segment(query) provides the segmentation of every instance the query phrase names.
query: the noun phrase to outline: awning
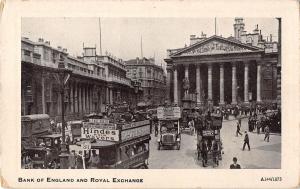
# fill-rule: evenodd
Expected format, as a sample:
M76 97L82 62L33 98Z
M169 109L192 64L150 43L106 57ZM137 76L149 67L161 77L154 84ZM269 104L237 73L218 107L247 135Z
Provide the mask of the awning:
M24 121L30 121L35 120L48 119L50 118L48 114L32 114L34 115L29 115L21 116L21 120Z

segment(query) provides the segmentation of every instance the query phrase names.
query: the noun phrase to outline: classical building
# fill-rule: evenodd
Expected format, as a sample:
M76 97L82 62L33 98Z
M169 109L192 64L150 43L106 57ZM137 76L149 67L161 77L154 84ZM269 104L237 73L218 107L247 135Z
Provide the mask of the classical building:
M141 82L141 87L143 92L139 99L139 101L144 102L147 104L156 106L163 103L165 99L166 85L166 76L164 71L162 67L155 64L153 57L148 59L146 58L140 59L138 58L130 60L126 61L127 77L132 79L133 80L137 80Z
M62 103L64 104L66 115L66 120L81 119L83 115L94 112L104 112L106 104L112 104L124 102L131 103L135 100L135 90L131 80L126 77L126 71L124 62L110 55L100 56L96 55L96 49L92 48L84 47L84 52L82 57L74 57L69 55L66 49L59 47L55 48L50 46L50 41L44 41L41 37L36 43L26 38L22 38L21 45L21 69L22 73L21 78L21 101L22 115L47 113L56 120L60 121ZM59 85L55 77L57 74L59 60L63 58L65 67L72 72L65 88L65 97L63 102L61 102Z
M276 102L278 77L277 76L277 67L278 57L277 42L272 41L272 34L267 41L262 37L261 32L256 25L252 33L247 33L244 29L244 25L243 18L235 18L234 29L234 37L225 38L220 36L215 36L207 37L202 33L201 38L194 35L190 35L190 45L183 48L167 50L167 57L165 60L167 63L167 93L168 97L174 104L182 105L182 100L186 98L193 99L199 105L205 102L209 102L218 105L257 102Z

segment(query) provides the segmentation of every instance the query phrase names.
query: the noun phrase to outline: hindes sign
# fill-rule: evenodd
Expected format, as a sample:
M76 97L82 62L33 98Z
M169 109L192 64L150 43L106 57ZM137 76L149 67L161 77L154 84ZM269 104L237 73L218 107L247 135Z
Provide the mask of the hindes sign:
M104 129L92 127L82 127L81 132L81 137L86 139L90 139L93 138L97 140L110 141L119 141L119 130L114 130Z

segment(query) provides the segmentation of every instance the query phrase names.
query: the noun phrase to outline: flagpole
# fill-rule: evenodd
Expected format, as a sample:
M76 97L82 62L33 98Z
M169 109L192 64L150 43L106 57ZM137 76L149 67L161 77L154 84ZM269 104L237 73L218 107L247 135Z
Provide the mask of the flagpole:
M215 35L217 35L217 31L216 20L216 16L215 18Z
M143 53L142 40L142 35L141 37L141 57L143 60Z
M99 41L100 47L99 45L100 52L99 50L100 56L102 56L102 50L101 37L102 39L101 32L101 21L99 16Z

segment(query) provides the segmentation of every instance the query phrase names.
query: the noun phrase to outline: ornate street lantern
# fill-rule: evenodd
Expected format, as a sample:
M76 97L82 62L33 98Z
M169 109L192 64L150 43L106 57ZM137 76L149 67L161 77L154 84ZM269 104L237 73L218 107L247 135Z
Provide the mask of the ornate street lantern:
M136 106L138 102L138 94L139 86L137 81L134 81L134 85L133 85L136 98L135 97L136 100L136 104L135 102Z
M61 97L61 112L62 132L62 139L60 157L60 167L61 169L65 169L68 168L68 155L65 140L65 122L64 118L65 110L65 88L68 81L72 72L72 71L65 68L64 59L61 57L59 61L58 68L57 72L54 75L59 85L59 89Z

